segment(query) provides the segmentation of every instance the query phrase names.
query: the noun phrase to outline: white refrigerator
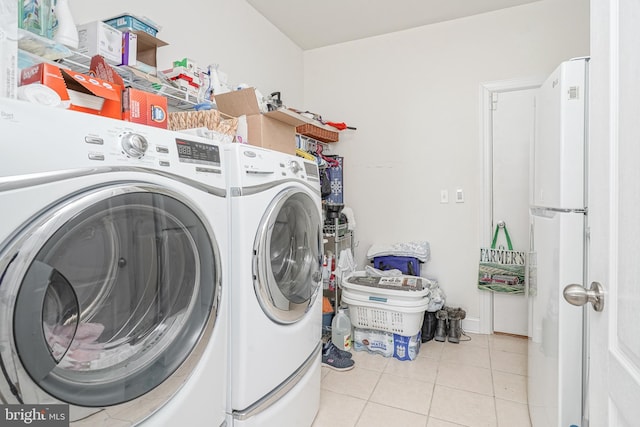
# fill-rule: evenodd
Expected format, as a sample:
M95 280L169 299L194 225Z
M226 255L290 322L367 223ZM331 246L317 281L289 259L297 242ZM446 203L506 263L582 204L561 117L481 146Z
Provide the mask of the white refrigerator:
M531 227L531 249L529 265L529 288L528 405L533 427L559 427L582 426L583 404L583 308L571 305L563 299L563 290L568 284L586 284L587 236L587 107L588 59L582 58L562 63L545 81L536 97L535 134L533 141L532 189L530 213Z

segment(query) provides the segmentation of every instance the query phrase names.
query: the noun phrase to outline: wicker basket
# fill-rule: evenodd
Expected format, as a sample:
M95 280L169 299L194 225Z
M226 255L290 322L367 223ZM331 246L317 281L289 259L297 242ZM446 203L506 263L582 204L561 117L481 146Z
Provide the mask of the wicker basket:
M321 128L312 124L304 124L296 127L297 134L298 133L323 142L337 142L339 139L339 134L337 131L333 131Z
M208 110L204 111L172 112L168 113L168 129L173 130L181 130L205 127L210 130L218 132L225 135L235 136L238 124L238 119L230 117L228 118L223 117L223 114L216 110Z

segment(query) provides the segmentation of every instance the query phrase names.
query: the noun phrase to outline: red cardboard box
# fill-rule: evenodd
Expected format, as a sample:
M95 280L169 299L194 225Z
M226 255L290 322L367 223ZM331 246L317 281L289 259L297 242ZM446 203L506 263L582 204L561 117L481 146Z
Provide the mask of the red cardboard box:
M128 87L123 94L123 120L152 126L165 129L167 128L167 99L163 96Z
M122 119L122 89L120 85L111 83L98 78L63 69L49 63L41 63L25 69L21 72L20 85L40 83L53 89L60 96L61 100L70 102L69 109L118 119Z

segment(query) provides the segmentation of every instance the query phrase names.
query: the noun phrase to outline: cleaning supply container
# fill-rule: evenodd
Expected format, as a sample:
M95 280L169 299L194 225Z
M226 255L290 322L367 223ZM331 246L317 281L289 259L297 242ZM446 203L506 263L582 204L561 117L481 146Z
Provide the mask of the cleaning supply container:
M357 328L371 329L385 331L408 337L416 335L421 329L425 312L429 305L429 297L430 291L427 281L421 277L411 276L379 277L370 277L362 275L362 272L357 272L342 280L342 302L348 304L351 323Z
M332 341L340 350L351 351L351 323L349 318L342 309L339 309L337 315L334 316L331 326L332 330Z

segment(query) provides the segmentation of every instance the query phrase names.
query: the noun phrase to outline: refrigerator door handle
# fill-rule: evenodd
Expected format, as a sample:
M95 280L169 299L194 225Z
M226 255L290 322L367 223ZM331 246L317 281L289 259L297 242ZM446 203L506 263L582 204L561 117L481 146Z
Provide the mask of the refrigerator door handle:
M538 216L549 217L553 217L557 213L572 213L587 214L587 208L579 208L575 209L569 208L557 208L551 207L531 206L530 209L531 214Z

